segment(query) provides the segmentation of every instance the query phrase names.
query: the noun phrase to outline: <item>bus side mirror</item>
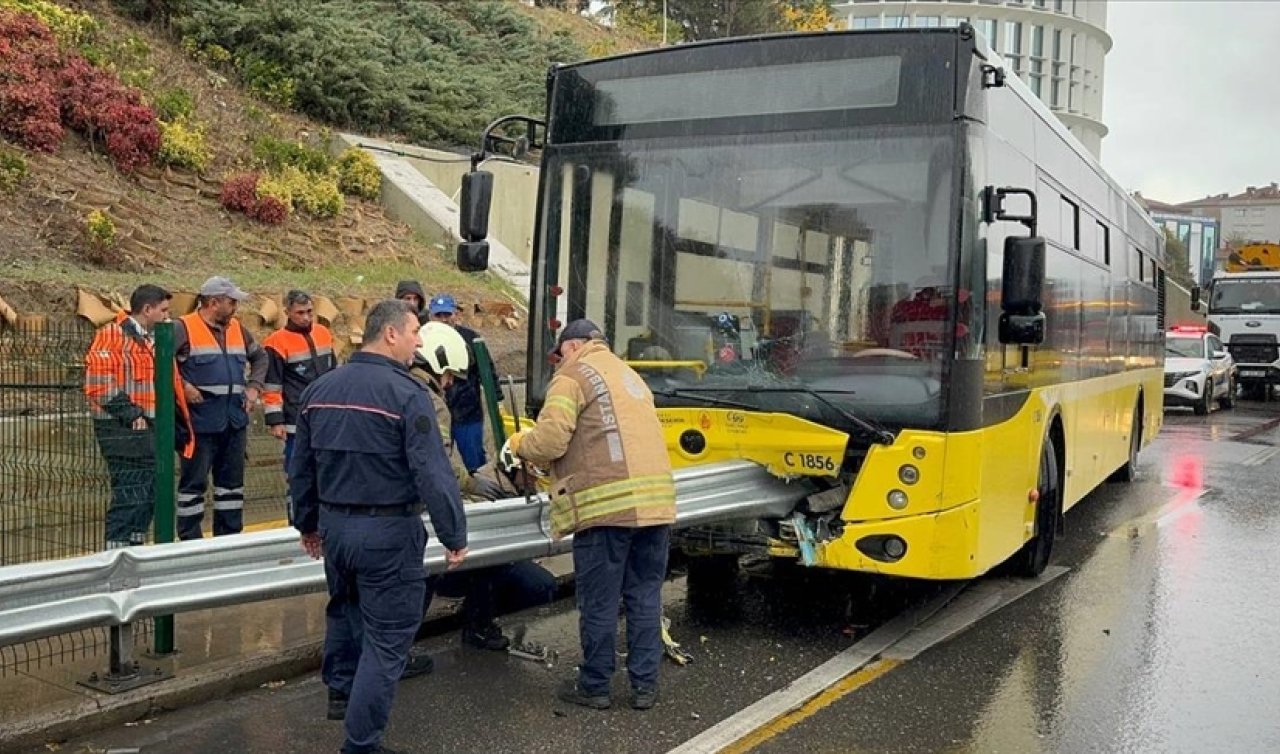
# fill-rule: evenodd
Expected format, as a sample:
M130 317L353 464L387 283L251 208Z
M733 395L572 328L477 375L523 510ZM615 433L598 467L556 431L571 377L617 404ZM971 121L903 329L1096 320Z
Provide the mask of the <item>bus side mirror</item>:
M1200 286L1192 286L1190 293L1190 307L1192 311L1200 311L1202 300L1202 290Z
M491 172L473 170L462 177L459 212L460 234L464 241L457 246L457 266L463 272L477 272L486 270L488 266L489 245L486 240L488 229L488 220L492 196L493 176Z
M1044 239L1040 237L1007 237L1005 241L1002 286L1002 313L999 324L999 338L1001 343L1023 345L1043 343L1045 330L1045 316L1042 311L1046 248Z

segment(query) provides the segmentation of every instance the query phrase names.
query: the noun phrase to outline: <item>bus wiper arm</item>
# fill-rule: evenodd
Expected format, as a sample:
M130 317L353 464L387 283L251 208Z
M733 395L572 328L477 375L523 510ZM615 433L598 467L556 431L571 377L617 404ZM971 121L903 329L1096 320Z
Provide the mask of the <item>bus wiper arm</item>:
M817 391L807 387L793 386L770 386L748 385L745 389L751 392L772 393L800 393L813 398L851 423L864 431L880 444L891 445L896 437L887 429L871 421L858 416L849 410L836 404ZM844 394L853 394L853 391L829 391Z
M752 411L761 411L760 406L743 402L709 396L694 390L686 389L664 389L651 391L656 395L669 398L682 398L699 401L711 405L718 405Z

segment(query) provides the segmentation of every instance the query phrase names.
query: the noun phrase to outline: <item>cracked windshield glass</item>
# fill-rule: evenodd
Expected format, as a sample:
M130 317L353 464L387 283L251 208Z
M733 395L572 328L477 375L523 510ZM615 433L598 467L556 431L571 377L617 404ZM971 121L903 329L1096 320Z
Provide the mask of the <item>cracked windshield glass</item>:
M660 405L730 407L790 413L845 429L865 419L888 427L929 427L941 421L944 361L968 328L954 325L956 306L969 311L967 291L956 300L947 263L953 178L952 139L941 129L901 128L756 139L681 139L677 149L656 141L561 149L549 157L547 234L558 257L559 280L567 282L565 315L584 313L603 327L611 346L646 378Z

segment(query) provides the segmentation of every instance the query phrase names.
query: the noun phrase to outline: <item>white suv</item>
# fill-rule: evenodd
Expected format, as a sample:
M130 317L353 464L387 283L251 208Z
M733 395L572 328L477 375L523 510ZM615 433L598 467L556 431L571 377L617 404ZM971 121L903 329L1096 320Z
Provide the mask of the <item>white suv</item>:
M1166 333L1164 388L1165 406L1191 406L1197 415L1207 415L1216 401L1224 410L1234 407L1237 384L1237 366L1219 338L1202 327L1175 327Z

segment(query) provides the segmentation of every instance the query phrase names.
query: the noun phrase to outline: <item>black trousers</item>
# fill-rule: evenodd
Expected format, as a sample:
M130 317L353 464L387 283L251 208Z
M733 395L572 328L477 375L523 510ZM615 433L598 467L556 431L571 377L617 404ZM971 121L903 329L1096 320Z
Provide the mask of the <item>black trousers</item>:
M153 434L150 429L136 430L123 426L117 420L94 420L94 433L108 471L111 496L105 519L105 541L108 548L144 544L154 513L155 464Z

